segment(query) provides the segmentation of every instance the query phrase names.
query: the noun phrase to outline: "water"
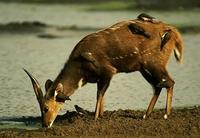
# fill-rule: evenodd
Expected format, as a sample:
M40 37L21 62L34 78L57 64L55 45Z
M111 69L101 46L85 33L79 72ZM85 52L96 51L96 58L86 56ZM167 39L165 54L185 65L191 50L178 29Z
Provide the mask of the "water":
M39 81L42 87L47 79L54 79L63 66L75 44L90 31L81 32L67 31L64 37L57 39L43 39L39 38L34 34L10 34L8 33L0 34L0 68L0 112L1 124L14 124L11 122L7 123L2 119L9 117L36 116L40 115L39 107L34 94L31 83L29 79L22 69L25 68L33 74ZM47 6L43 5L9 4L4 4L0 3L0 23L6 23L16 21L39 21L56 25L72 25L98 27L108 26L117 21L134 18L141 12L128 11L118 12L92 12L84 11L84 6L75 6L51 5ZM176 82L174 93L173 107L179 107L200 105L200 95L199 91L200 85L200 64L199 57L200 39L200 34L184 34L185 50L184 62L181 66L176 64L174 58L170 59L169 70ZM152 91L151 87L142 77L139 73L135 72L136 73L124 74L119 74L114 77L109 88L106 93L105 110L129 109L146 109L152 95ZM87 110L94 111L96 99L96 84L88 84L71 96L72 101L67 102L61 113L65 112L68 110L74 110L74 105L77 104ZM179 25L192 23L195 24L200 24L200 15L194 12L178 12L164 12L160 13L154 12L149 12L152 14L168 22ZM165 108L165 103L166 93L164 89L156 105L156 108ZM175 20L176 16L179 20Z

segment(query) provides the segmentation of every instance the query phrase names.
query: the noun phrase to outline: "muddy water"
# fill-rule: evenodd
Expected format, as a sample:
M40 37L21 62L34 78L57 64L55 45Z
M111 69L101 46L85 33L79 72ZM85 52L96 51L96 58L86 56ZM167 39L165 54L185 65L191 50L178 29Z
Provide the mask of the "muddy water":
M0 107L0 119L4 118L28 116L39 116L40 114L39 107L37 102L29 79L22 69L25 68L31 72L39 81L43 87L46 80L49 79L54 79L63 66L75 44L89 32L79 32L67 31L64 37L57 39L41 39L32 34L10 34L8 33L0 34ZM6 23L16 21L39 21L59 25L71 25L101 27L106 26L116 21L134 17L140 12L96 12L90 13L82 11L84 8L80 6L75 7L54 5L55 6L14 4L0 4L1 14L0 19L0 23ZM173 107L179 107L200 105L200 93L198 90L200 87L200 62L199 60L200 34L184 34L185 48L185 59L183 65L177 65L174 60L174 58L170 61L169 68L171 74L176 81L174 92L174 98ZM106 93L105 110L115 110L120 108L125 109L146 109L152 95L152 90L150 85L143 79L139 73L135 72L136 73L124 74L119 74L114 77L109 88ZM92 84L88 84L78 91L71 97L72 101L67 102L61 113L63 113L67 110L74 110L74 105L76 104L88 110L93 111L95 106L96 96L96 85ZM186 14L193 16L193 13L179 13L179 17L182 21L173 19L178 15L175 13L164 13L162 14L151 12L164 20L164 16L170 15L167 21L177 24L189 24L189 19L184 16ZM165 108L165 103L166 93L164 89L156 105L157 108ZM200 18L196 18L195 24L199 23ZM16 10L18 13L16 16Z

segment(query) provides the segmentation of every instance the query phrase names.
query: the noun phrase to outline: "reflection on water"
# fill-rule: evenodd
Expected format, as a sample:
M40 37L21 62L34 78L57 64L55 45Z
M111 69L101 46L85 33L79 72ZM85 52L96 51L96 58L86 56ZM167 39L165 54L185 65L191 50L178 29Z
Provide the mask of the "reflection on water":
M20 118L16 119L12 120L14 119L1 119L0 122L0 129L3 128L3 129L10 128L16 128L21 129L32 130L36 129L41 128L40 122L39 122L34 119L33 118L30 122L28 119L24 118L20 119L22 118Z
M39 107L37 102L29 79L22 69L25 68L31 72L40 82L43 88L44 86L44 82L48 79L54 79L63 66L69 55L72 49L78 41L89 32L75 32L71 31L66 33L65 37L57 39L41 39L33 35L0 34L0 86L1 90L0 95L0 118L7 117L32 116L39 116L40 114ZM13 21L33 20L47 22L50 24L65 25L71 25L75 24L77 25L99 27L106 26L114 22L128 18L134 18L139 12L102 12L95 12L90 14L87 12L79 12L72 7L57 6L42 6L18 5L18 9L13 9L17 5L13 4L7 5L7 10L5 4L0 4L0 9L5 13L0 18L1 23ZM184 35L185 47L185 60L183 65L176 65L174 58L170 61L169 70L173 77L176 81L173 106L178 107L200 105L200 93L197 91L200 87L200 65L199 58L200 34L195 34L191 35ZM106 94L105 105L106 110L125 109L146 109L152 95L152 90L150 85L143 79L139 73L131 73L129 74L119 74L114 77ZM92 84L89 84L79 90L71 97L72 101L67 102L62 112L66 112L66 110L74 110L74 105L77 104L86 109L92 111L94 110L96 98L96 85ZM156 107L161 108L165 107L165 90L163 90ZM179 24L180 20L176 21L172 20L178 16L174 13L168 18L169 22L173 22ZM165 15L169 15L169 13L159 14L158 12L153 14L166 20ZM188 19L185 19L182 13L180 18L184 18L184 22L187 23ZM16 10L19 12L16 17L15 14ZM198 21L200 18L196 18Z

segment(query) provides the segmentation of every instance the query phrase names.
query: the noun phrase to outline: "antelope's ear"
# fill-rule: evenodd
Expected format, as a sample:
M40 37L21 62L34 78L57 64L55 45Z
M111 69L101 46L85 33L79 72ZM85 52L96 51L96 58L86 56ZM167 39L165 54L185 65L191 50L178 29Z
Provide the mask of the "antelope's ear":
M46 93L47 91L51 86L53 82L52 80L48 79L45 84L45 87Z
M171 30L168 30L165 32L164 33L161 37L161 50L162 50L166 43L170 40L171 36Z
M58 83L57 87L55 91L54 97L56 98L56 101L61 102L65 102L65 100L69 100L69 97L67 96L63 93L64 89L62 83Z
M71 100L68 95L67 97L63 92L63 86L60 82L57 86L56 90L55 91L55 95L54 95L56 99L56 101L61 102L65 102L67 100Z

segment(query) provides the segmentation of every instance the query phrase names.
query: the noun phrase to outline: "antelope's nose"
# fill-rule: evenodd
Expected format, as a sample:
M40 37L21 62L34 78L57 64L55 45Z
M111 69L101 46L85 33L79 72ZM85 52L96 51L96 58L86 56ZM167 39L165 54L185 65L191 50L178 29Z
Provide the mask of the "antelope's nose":
M42 123L42 127L48 128L48 124L44 123Z

